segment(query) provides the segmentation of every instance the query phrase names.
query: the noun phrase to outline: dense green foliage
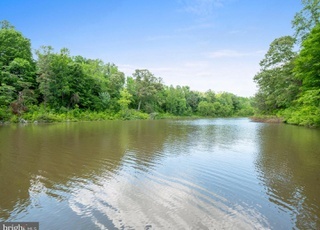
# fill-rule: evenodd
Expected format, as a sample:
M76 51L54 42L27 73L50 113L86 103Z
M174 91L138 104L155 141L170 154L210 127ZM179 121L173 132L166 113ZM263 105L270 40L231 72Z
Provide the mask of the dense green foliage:
M300 12L296 13L293 20L292 21L293 28L295 29L295 33L294 35L296 39L300 42L306 39L311 30L320 22L320 0L302 0L303 8Z
M261 69L259 73L253 78L259 86L259 90L255 97L256 101L255 106L262 114L271 114L278 110L287 108L297 96L299 89L300 82L294 77L292 72L293 68L293 61L297 54L293 50L295 39L289 36L285 36L274 40L271 44L269 49L264 58L260 63Z
M320 126L320 29L320 4L319 0L303 0L304 8L296 14L292 23L295 30L295 38L288 36L275 39L271 44L268 52L260 63L261 69L254 78L255 82L258 84L259 90L255 97L254 102L258 114L272 115L276 115L284 118L285 122L293 124L312 126ZM293 51L295 45L301 44L300 50L296 52Z
M120 71L116 65L98 60L87 59L80 56L71 56L69 50L65 48L56 53L51 46L44 46L35 51L36 61L32 58L31 43L7 21L2 21L0 32L0 121L22 122L27 121L63 121L121 119L136 119L159 118L178 116L206 116L215 117L238 116L249 116L253 114L250 98L239 97L230 93L223 93L215 94L211 89L205 93L190 90L188 86L167 86L163 84L162 79L155 76L148 70L136 70L132 75L127 77Z

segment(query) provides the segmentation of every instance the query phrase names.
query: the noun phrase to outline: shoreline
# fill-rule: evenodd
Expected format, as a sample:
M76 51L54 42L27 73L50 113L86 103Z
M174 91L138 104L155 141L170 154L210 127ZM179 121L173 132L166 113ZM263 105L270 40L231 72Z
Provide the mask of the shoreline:
M108 121L115 121L138 120L162 120L166 119L170 120L189 119L222 118L238 118L243 116L218 117L203 116L195 115L178 116L170 114L164 113L148 114L144 113L140 113L135 116L123 117L119 114L95 112L79 114L76 116L66 113L67 114L61 113L54 113L50 112L46 114L42 114L39 116L27 116L22 116L20 117L14 116L7 120L0 120L0 126L15 124L43 124L60 123L83 122ZM246 117L250 119L249 115Z
M275 116L251 116L253 117L249 117L251 121L255 122L266 123L284 123L284 118Z

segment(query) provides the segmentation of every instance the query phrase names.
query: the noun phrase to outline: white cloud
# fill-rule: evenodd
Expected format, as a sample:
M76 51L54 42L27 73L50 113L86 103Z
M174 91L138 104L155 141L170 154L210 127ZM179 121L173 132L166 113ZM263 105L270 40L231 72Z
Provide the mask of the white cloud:
M224 49L226 50L219 50L212 52L206 55L210 58L234 58L238 57L253 56L262 56L260 55L266 52L264 50L260 50L252 52L241 52L234 50L230 50Z
M175 31L179 32L187 32L197 30L204 29L213 28L213 24L211 23L201 23L203 24L192 25L188 27L180 28Z
M225 0L180 0L180 2L183 6L183 8L182 10L186 12L198 15L208 15L212 14L214 8L220 7L223 6L223 1Z
M147 69L153 73L157 77L161 77L163 80L165 85L182 86L189 86L193 90L204 92L210 89L216 92L220 92L224 91L233 93L239 96L253 96L256 91L256 86L253 80L254 75L258 72L259 68L258 61L260 57L251 57L250 60L242 60L237 58L230 60L228 59L220 61L220 59L213 59L218 61L212 61L212 59L192 60L193 59L187 60L181 63L165 63L165 68L160 64L151 64L142 66L126 65L119 65L119 70L124 72L127 76L131 76L135 69ZM251 58L256 59L256 61L252 61Z

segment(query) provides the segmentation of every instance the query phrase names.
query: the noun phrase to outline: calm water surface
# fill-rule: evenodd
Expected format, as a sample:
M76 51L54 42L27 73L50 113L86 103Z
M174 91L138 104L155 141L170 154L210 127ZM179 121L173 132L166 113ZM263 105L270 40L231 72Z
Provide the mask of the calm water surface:
M0 221L40 221L40 229L293 229L320 229L320 130L286 125L254 123L246 119L203 119L175 121L164 120L156 121L118 121L37 125L20 126L16 125L0 127Z

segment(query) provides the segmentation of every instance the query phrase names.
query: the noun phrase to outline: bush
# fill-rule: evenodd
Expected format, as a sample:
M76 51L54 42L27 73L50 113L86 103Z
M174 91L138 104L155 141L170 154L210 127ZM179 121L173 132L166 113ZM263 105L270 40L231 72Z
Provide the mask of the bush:
M10 120L11 114L11 113L8 108L3 106L4 107L0 107L0 121L2 121L2 122Z
M203 116L214 116L215 114L215 108L213 104L205 101L201 101L198 105L198 109L197 109L200 115Z
M149 119L149 114L139 111L132 109L129 109L125 110L121 110L116 116L116 118L124 120L136 120L143 119L141 120Z
M302 107L293 109L291 108L284 111L282 113L285 119L285 122L291 124L307 126L312 127L320 127L320 109L319 107L311 106L304 106Z
M293 124L314 127L320 127L320 89L315 89L317 90L308 90L303 93L299 99L295 101L295 106L289 108L281 112L281 114L285 119L286 123Z

